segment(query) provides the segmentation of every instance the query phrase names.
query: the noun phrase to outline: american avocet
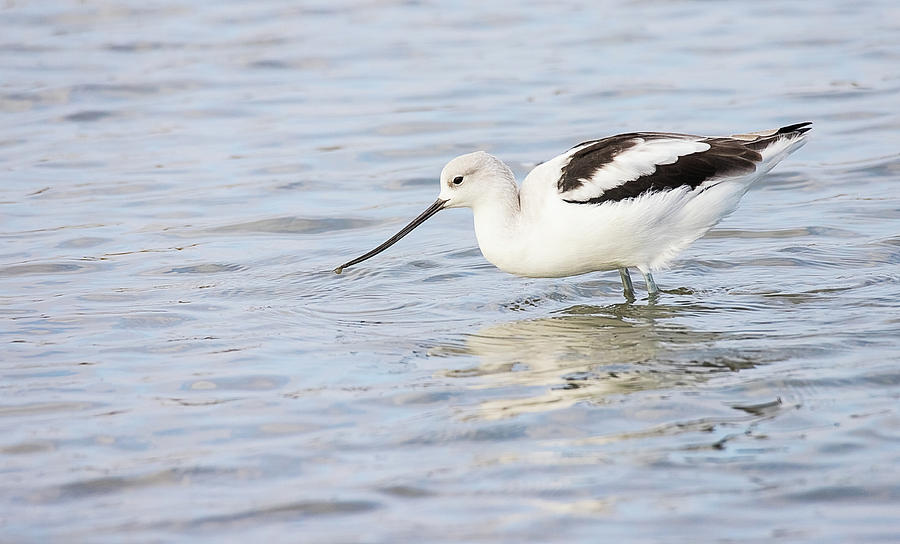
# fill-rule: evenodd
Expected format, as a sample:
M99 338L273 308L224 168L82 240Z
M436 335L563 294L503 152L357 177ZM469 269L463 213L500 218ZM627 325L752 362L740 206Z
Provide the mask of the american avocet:
M776 129L722 137L708 137L670 133L646 132L628 133L582 143L531 170L519 189L512 171L503 162L482 150L453 158L441 172L439 197L431 206L391 238L373 250L334 269L336 274L385 250L437 212L445 208L468 207L473 209L476 237L484 257L503 271L526 277L567 277L591 272L618 269L627 299L635 299L628 268L635 267L642 273L649 296L659 293L650 271L664 267L682 250L734 210L751 184L803 144L811 123L805 122Z

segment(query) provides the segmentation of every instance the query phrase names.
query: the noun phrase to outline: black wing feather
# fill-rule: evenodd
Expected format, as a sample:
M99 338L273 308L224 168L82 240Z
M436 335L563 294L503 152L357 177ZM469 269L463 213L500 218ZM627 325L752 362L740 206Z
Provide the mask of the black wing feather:
M710 138L681 134L646 132L627 133L582 143L563 168L557 184L560 194L578 189L598 171L614 160L617 155L645 141L665 139L684 139L702 142L710 146L708 150L684 155L671 164L656 165L653 172L605 190L598 196L585 200L564 200L569 203L590 204L619 201L640 196L645 193L671 190L681 187L695 188L712 179L749 174L755 171L756 165L762 161L761 152L780 138L800 136L811 129L811 121L784 126L769 133L764 132L732 137Z
M640 133L627 133L596 140L586 141L575 147L587 146L574 153L567 164L563 167L561 176L557 184L558 190L562 193L579 188L583 185L583 179L590 179L595 172L612 161L617 155L641 142L641 139L647 139L647 136Z
M673 164L657 165L653 173L639 177L614 188L609 189L597 197L582 201L566 200L571 203L598 204L605 202L614 202L637 197L645 193L666 191L686 186L692 189L711 179L752 173L762 158L759 153L731 140L719 141L712 139L700 140L711 146L709 150L682 156Z
M707 181L714 178L752 173L762 158L760 153L748 147L746 142L725 138L706 138L698 140L711 146L708 150L681 156L672 164L656 165L655 171L606 190L596 197L585 200L564 200L569 203L592 204L614 202L637 197L648 192L660 192L686 186L693 189ZM607 144L602 140L576 153L565 169L558 184L560 188L576 189L582 185L580 178L588 178L602 166L609 163L618 154L644 140L669 139L683 135L665 135L650 133L635 133L621 136L623 140L617 141L618 136L606 139L613 141Z
M583 143L563 168L557 184L560 194L579 188L599 170L611 162L619 154L644 141L659 139L689 139L705 143L711 146L708 150L681 156L673 164L657 165L653 172L625 182L621 185L606 190L598 196L585 200L564 200L570 203L597 204L605 202L614 202L637 197L648 192L659 192L684 187L695 188L712 179L753 173L762 159L760 152L777 140L786 136L798 136L810 130L811 123L805 122L785 126L767 135L759 134L756 139L738 138L704 138L690 135L646 132L628 133Z

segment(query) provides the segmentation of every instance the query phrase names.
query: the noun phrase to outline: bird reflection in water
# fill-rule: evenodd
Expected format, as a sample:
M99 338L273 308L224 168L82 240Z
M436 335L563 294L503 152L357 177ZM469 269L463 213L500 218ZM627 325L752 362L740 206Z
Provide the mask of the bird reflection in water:
M448 348L444 352L477 356L481 362L475 367L446 371L445 376L456 378L478 378L471 383L473 388L494 390L501 397L482 401L476 414L468 416L486 419L508 418L527 413L564 409L580 402L602 402L609 397L641 391L662 389L705 381L710 372L737 370L734 362L697 361L698 349L722 338L720 333L695 331L670 321L686 308L653 305L645 306L618 304L604 307L578 306L566 309L551 317L495 324L470 335L461 349ZM737 366L754 366L747 361Z

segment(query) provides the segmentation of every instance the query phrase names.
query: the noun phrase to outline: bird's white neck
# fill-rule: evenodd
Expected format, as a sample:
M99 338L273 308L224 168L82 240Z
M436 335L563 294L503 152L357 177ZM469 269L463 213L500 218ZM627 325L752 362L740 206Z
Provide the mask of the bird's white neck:
M521 239L518 234L520 228L522 212L518 187L511 175L501 183L494 184L490 189L495 193L486 198L480 198L472 207L473 211L476 237L482 252L489 261L502 270L508 270L516 260Z

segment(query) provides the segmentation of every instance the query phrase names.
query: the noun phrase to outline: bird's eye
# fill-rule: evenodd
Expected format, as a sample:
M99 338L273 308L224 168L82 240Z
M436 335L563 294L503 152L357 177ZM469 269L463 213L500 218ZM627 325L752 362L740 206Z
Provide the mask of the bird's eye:
M456 176L452 181L453 184L458 186L459 185L463 182L463 176Z

